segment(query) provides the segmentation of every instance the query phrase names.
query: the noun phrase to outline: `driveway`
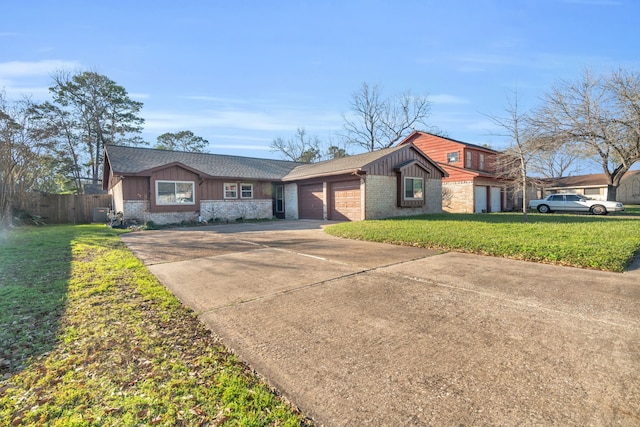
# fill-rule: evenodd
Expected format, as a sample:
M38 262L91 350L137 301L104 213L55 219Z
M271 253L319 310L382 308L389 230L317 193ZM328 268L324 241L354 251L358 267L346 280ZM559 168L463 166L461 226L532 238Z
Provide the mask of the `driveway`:
M324 234L321 221L283 221L129 233L121 237L147 266L181 301L195 310L206 325L272 385L318 423L325 426L520 425L640 425L640 270L617 274L479 256L340 239Z

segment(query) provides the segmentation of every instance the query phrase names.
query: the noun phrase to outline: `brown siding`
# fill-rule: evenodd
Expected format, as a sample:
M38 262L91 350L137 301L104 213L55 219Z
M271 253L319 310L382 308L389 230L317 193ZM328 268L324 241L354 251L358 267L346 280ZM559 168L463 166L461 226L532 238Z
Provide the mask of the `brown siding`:
M424 156L420 155L416 150L407 147L407 149L394 152L389 155L382 158L363 169L367 174L387 176L395 176L396 172L395 169L400 165L411 160L417 160L429 171L428 178L441 178L442 174L436 167L424 160ZM422 170L420 177L424 172Z
M143 177L127 176L123 181L123 196L124 200L148 200L150 196L149 191L149 177Z
M234 183L238 184L238 189L240 184L253 184L254 192L253 199L272 199L273 186L271 182L246 180L242 181L231 179L227 180L215 179L208 179L203 182L200 190L201 200L224 200L224 195L223 191L225 183Z
M433 135L427 134L420 134L412 138L410 142L411 142L429 157L433 160L440 163L447 164L447 154L453 152L458 152L458 162L451 163L453 166L464 167L464 160L463 153L465 145Z
M200 203L199 184L200 180L197 174L188 170L182 168L178 166L172 166L167 168L155 171L150 178L150 212L172 212L195 211L199 210ZM160 180L177 181L190 181L194 182L194 199L195 203L191 205L156 205L155 195L156 181Z
M474 148L464 144L429 134L419 134L410 139L411 142L433 160L444 165L448 164L462 168L466 168L466 152L472 152L472 163L470 169L480 170L479 154L484 154L485 160L485 166L483 170L491 173L495 173L496 153L488 150L484 151L479 148ZM447 154L453 152L458 152L458 162L448 163ZM449 181L456 180L450 176Z

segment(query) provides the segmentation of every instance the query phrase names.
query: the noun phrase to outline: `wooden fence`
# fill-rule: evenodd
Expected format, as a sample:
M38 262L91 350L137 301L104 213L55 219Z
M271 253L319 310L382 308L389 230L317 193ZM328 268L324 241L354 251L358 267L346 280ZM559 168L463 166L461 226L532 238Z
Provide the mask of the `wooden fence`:
M108 194L84 195L50 194L31 193L26 195L21 204L21 208L33 215L39 215L47 224L70 224L89 223L93 222L94 208L106 208L111 209L112 205L112 197Z

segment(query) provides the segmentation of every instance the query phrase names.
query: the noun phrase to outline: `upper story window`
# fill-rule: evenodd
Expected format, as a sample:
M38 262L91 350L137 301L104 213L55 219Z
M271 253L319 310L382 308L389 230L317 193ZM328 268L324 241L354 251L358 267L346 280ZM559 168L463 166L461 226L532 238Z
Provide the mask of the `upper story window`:
M465 167L467 168L471 168L472 166L472 152L470 151L466 151Z
M226 199L237 198L237 184L235 183L224 183L224 198Z
M485 170L485 155L481 153L479 155L479 169L481 170Z
M450 163L455 163L459 161L459 153L457 152L451 152L447 154L447 162Z
M241 198L253 198L253 184L241 184Z
M424 187L424 182L423 178L409 177L405 177L404 181L405 185L404 192L404 196L405 200L422 200L424 197L423 191Z
M156 205L174 205L195 204L194 191L195 185L193 181L161 181L159 180L155 182L156 188Z

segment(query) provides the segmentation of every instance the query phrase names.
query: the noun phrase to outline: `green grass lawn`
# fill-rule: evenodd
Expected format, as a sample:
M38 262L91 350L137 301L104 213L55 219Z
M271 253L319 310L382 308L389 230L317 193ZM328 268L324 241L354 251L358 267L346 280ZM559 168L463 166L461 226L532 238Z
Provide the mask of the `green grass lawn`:
M312 424L282 399L223 347L207 329L159 283L120 241L118 231L101 226L46 226L17 229L0 235L0 425L41 426L131 426L135 425L186 426L211 425L256 426L295 426Z
M633 206L623 215L600 217L588 215L562 214L528 214L529 222L522 222L522 213L470 214L442 214L380 220L374 220L336 224L325 229L327 233L340 237L471 253L571 266L622 272L640 251L640 210Z

